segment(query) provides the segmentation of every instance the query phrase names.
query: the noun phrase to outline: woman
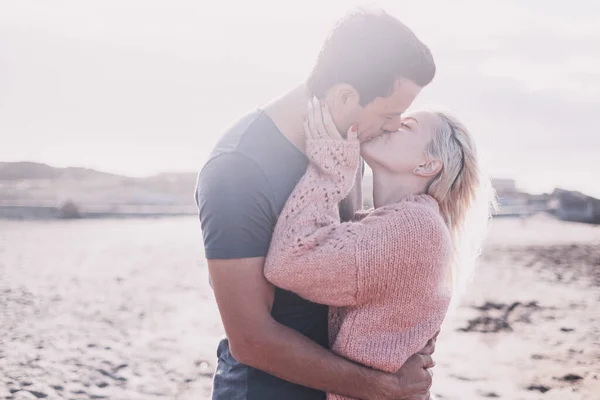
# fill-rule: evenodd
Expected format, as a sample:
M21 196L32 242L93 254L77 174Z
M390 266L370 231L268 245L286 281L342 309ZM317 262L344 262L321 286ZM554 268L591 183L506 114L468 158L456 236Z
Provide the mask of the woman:
M265 277L275 285L294 292L313 302L330 305L329 334L332 351L356 362L385 371L396 371L439 330L449 306L453 289L464 275L464 267L473 264L480 241L467 240L464 235L470 214L476 210L477 194L484 185L471 136L460 123L443 113L423 111L406 116L400 131L381 135L359 145L356 127L351 127L345 139L340 135L325 104L313 99L305 125L307 138L306 153L310 161L307 171L288 200L278 220L265 266ZM373 171L374 210L359 214L355 222L341 223L337 205L350 191L359 166L360 154ZM487 224L489 200L484 197L484 213L477 218L483 227ZM327 399L339 399L339 396L329 394Z

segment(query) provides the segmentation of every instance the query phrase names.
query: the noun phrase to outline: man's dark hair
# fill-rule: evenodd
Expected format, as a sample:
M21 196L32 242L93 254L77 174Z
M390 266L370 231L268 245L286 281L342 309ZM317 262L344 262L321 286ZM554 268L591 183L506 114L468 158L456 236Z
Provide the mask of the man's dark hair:
M427 46L421 42L411 30L401 22L383 11L373 12L360 9L349 14L338 22L323 45L315 65L307 81L307 86L312 95L322 98L327 89L338 83L345 83L354 87L359 93L361 106L366 106L377 97L386 97L392 94L395 81L399 78L407 78L422 87L430 83L435 75L436 68L431 52Z

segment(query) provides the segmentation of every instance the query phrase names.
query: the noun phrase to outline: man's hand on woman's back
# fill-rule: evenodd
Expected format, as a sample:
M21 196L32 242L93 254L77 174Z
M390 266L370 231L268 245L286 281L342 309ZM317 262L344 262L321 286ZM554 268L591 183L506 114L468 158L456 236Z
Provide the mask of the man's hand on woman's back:
M385 392L375 399L412 400L431 400L429 389L430 390L432 383L432 373L431 369L435 366L432 356L435 350L435 345L439 332L432 338L431 338L423 349L409 358L399 370L394 374L390 374L393 378L393 383L389 392Z
M399 380L399 386L405 390L406 395L400 398L399 400L429 400L429 390L432 384L432 376L428 369L432 368L435 365L430 355L426 355L417 353L409 358L396 374Z

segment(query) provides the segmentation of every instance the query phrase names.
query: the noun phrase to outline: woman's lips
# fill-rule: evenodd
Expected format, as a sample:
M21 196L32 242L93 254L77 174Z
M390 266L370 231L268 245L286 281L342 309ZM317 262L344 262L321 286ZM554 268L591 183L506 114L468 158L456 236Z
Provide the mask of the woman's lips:
M381 136L382 134L380 133L378 134L362 135L358 138L361 143L365 143L373 140Z

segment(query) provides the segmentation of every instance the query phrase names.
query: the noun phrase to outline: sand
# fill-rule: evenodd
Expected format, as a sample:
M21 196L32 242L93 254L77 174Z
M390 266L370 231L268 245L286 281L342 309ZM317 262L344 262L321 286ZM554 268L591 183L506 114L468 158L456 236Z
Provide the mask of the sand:
M163 399L198 400L209 399L216 344L223 330L207 279L198 221L194 217L129 220L33 221L0 221L0 399ZM545 217L534 217L524 223L515 219L495 220L484 260L461 306L448 319L437 346L434 391L440 399L600 399L600 227L562 222Z
M211 374L209 363L214 359L216 341L221 333L221 326L206 277L206 270L202 260L201 237L196 217L143 220L97 220L38 222L0 222L0 398L22 398L27 398L29 391L42 398L93 399L132 399L175 398L187 383Z
M503 398L512 400L529 399L569 399L600 400L600 272L600 227L560 222L543 218L534 218L523 224L516 220L495 220L486 249L484 260L460 308L449 318L439 339L435 357L437 364L435 371L434 390L441 399Z

